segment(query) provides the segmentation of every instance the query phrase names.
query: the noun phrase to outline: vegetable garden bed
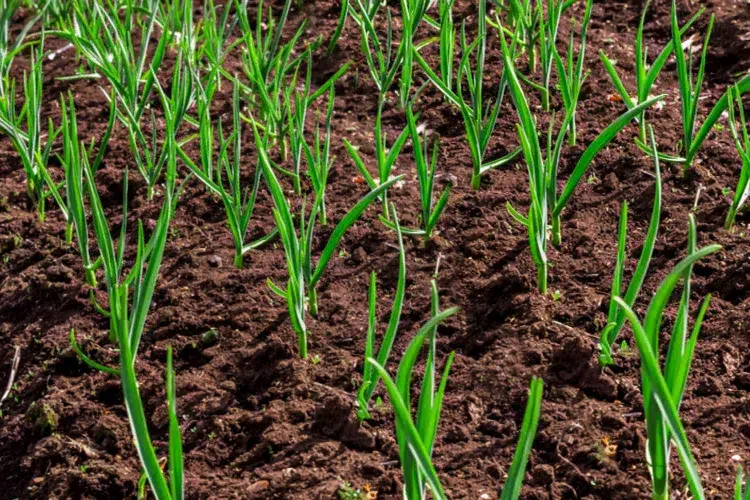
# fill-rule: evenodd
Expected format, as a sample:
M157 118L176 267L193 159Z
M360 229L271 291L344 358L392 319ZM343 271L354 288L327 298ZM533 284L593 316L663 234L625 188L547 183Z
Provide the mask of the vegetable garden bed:
M632 98L637 98L635 39L643 7L640 2L593 1L581 73L576 66L587 1L573 1L561 17L557 46L569 77L566 91L558 86L560 69L550 55L549 113L542 104L544 53L532 73L522 33L488 0L485 27L478 23L478 1L456 0L451 11L455 26L454 82L445 92L439 27L423 20L414 31L411 83L400 69L385 92L370 72L358 21L356 0L335 44L328 44L340 23L341 3L327 0L291 4L278 44L300 37L288 55L297 80L272 83L268 106L247 70L253 67L267 84L275 74L252 62L247 40L274 39L269 18L283 18L284 1L266 2L262 35L256 38L256 2L248 2L246 27L233 4L227 21L235 25L218 46L223 70L211 75L205 25L221 26L226 7L196 2L193 11L195 49L184 43L188 27L168 39L152 90L134 101L144 109L135 129L124 111L112 118L106 58L97 68L66 14L43 14L24 4L10 18L11 41L35 21L10 69L17 110L28 101L33 62L41 64L40 150L48 140L47 125L78 124L55 135L44 165L64 202L69 196L63 171L80 157L81 222L68 205L70 224L49 191L43 222L27 190L27 172L11 135L0 129L0 386L3 390L18 346L21 359L8 397L0 405L0 498L124 498L159 490L145 481L122 390L133 376L154 450L153 477L161 466L170 498L176 497L172 453L181 441L186 498L401 498L404 483L391 398L367 352L392 375L421 328L427 339L413 371L412 406L417 407L423 373L434 367L436 383L454 351L431 458L447 498L496 498L507 485L527 409L541 390L541 414L523 479L520 498L649 498L657 485L647 469L645 417L670 420L642 402L641 346L623 309L611 305L613 275L621 267L624 298L656 222L652 256L632 310L642 322L661 283L689 253L708 248L692 266L686 318L678 313L683 287L667 294L659 345L663 367L671 335L687 317L688 338L705 297L710 295L681 404L675 402L706 498L731 498L739 466L750 461L750 358L747 351L750 316L750 216L740 208L729 231L724 227L743 168L727 113L721 113L687 168L668 157L693 153L685 143L678 65L671 55L642 102L655 141L628 116L609 142L587 159L587 147L629 110L599 55L604 52ZM681 39L693 59L695 80L711 13L715 14L697 106L696 133L716 104L750 69L750 6L744 1L712 0ZM522 131L539 137L542 162L549 162L548 137L561 142L557 182L537 193L551 196L548 222L535 232L531 226L529 150L520 152L517 124L524 119L522 99L533 116ZM643 40L650 64L673 38L672 1L652 0L644 17ZM374 17L385 48L386 8L393 12L392 59L397 60L404 20L399 2L390 2ZM146 59L153 58L179 4L187 20L188 2L162 3ZM461 22L466 26L465 49L474 51L464 69L475 76L479 34L487 32L482 82L463 76ZM520 77L508 84L494 129L475 116L488 116L509 62ZM667 482L674 495L688 496L688 480L674 445ZM561 129L569 92L578 93L574 145ZM602 332L617 313L623 317L609 360L599 347ZM490 131L487 147L469 148L465 122ZM530 238L545 242L546 294ZM732 116L744 155L740 99L733 95ZM276 114L289 97L293 110L308 99L307 115ZM682 27L699 8L680 1L676 11ZM89 237L90 273L84 270L79 234ZM101 309L124 315L127 328L114 327ZM142 131L140 169L129 132ZM107 264L103 241L106 226L111 230L112 262ZM120 367L125 350L135 352L132 374ZM422 328L439 310L444 312L435 334ZM394 303L403 302L398 328L389 328ZM582 163L588 167L564 196L571 173ZM440 19L442 0L426 11L430 19ZM140 28L132 28L134 53L141 49ZM44 52L36 53L41 26L46 25ZM622 203L627 202L626 238L620 226ZM174 395L169 392L169 356L173 357ZM658 167L647 151L655 144L662 157ZM390 356L379 348L392 329ZM566 57L572 29L575 42L570 67ZM291 285L290 275L304 277L302 291ZM504 57L497 22L506 27ZM108 278L128 287L111 290ZM208 175L206 150L216 169ZM153 74L147 62L141 80Z

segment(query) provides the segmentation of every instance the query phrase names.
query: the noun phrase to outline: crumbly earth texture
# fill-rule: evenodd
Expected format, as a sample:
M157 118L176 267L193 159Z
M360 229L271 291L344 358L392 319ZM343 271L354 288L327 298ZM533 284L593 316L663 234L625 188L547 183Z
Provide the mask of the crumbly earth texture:
M615 365L602 371L596 361L598 336L606 319L621 202L631 203L626 282L641 251L654 193L653 163L633 145L634 126L627 128L597 158L563 214L563 246L550 250L550 295L539 295L525 231L506 213L506 201L525 210L528 200L527 170L521 159L484 176L479 192L470 188L471 161L459 113L428 84L414 105L427 129L440 138L438 183L455 182L448 207L438 225L439 235L426 245L407 238L407 287L403 316L393 352L395 360L429 314L429 283L439 259L440 304L462 308L438 329L439 363L456 351L434 453L436 467L451 499L494 498L500 491L516 445L531 376L545 379L541 418L521 498L649 498L650 484L646 463L639 358L627 326L621 336L632 348L618 351ZM167 345L175 348L178 410L183 430L188 498L335 498L342 485L378 492L377 498L400 498L401 478L391 410L382 386L376 393L384 399L369 421L359 424L353 400L361 379L367 317L366 302L369 272L378 272L380 335L387 321L397 278L396 237L379 222L373 206L347 234L320 285L319 316L309 319L311 361L299 360L286 308L266 287L266 277L284 283L286 269L280 241L249 253L242 271L232 267L233 247L221 203L193 179L178 204L137 366L141 392L158 453L166 454L167 418L164 380ZM64 243L64 221L54 207L41 225L27 202L22 166L6 137L0 140L0 382L4 388L16 345L21 347L20 371L0 419L0 498L133 498L141 472L118 381L79 362L67 337L73 327L84 350L100 361L116 364L116 350L107 342L108 320L93 310L77 251ZM750 358L746 349L750 316L750 217L740 214L734 233L722 229L741 163L725 125L712 131L688 176L665 164L662 218L652 264L636 308L641 315L660 281L686 253L688 213L696 215L699 244L720 243L725 250L700 261L694 269L692 311L709 292L713 297L698 344L681 413L709 498L730 498L737 464L750 459ZM336 158L326 195L330 220L337 221L366 191L343 145L344 137L358 146L370 168L374 163L373 131L377 97L360 50L358 28L349 21L333 54L316 53L313 82L318 85L349 59L355 64L337 85L332 150ZM633 75L634 39L642 2L595 1L585 65L592 71L582 91L578 120L578 145L563 148L561 184L588 143L624 109L597 55L603 49L625 75ZM745 1L709 0L705 6L717 15L699 117L750 64L750 8ZM95 181L115 231L119 231L124 172L129 166L129 228L140 218L151 228L161 204L160 192L150 203L130 153L124 128L117 127ZM81 62L71 50L44 64L44 114L60 123L59 95L70 90L76 102L82 137L99 137L106 127L108 107L99 82L55 79L75 72ZM668 94L664 108L649 113L661 151L674 152L681 128L675 64L669 61L653 92ZM305 40L334 32L340 2L319 0L292 10L287 30L309 18ZM391 195L405 224L415 223L418 189L411 146L407 144L394 169L407 178ZM646 19L645 37L652 58L670 38L669 1L655 0ZM506 100L487 155L492 159L516 148L515 113ZM389 95L382 122L390 144L406 124L396 96ZM249 232L256 237L273 228L269 196L262 191ZM492 32L487 59L486 93L494 94L501 70L497 36ZM472 36L476 20L475 2L458 0L455 10ZM244 165L249 180L257 164L251 134L246 130ZM686 497L683 473L673 452L673 489L678 498ZM231 90L227 84L215 101L217 114L231 111ZM318 253L332 229L321 227L313 243ZM29 60L25 53L16 59L13 74L19 79ZM662 345L666 344L676 309L669 307ZM561 48L567 43L570 26L567 15L560 35ZM424 48L428 62L437 67L437 50ZM50 36L46 46L57 49L65 43ZM706 14L695 25L702 34L709 20ZM690 14L686 2L679 2L681 20ZM100 284L95 295L106 304L106 290ZM19 31L29 13L22 13L13 26ZM547 121L533 96L542 126ZM238 70L236 53L227 65ZM581 1L570 12L582 14ZM552 107L562 106L555 92ZM307 120L312 132L316 113Z

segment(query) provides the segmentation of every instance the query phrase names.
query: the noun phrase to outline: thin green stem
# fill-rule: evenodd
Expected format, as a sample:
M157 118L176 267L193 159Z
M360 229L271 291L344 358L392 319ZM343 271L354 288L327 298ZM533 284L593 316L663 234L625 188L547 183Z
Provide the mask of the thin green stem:
M94 270L90 269L85 269L84 274L85 272L85 279L88 285L94 288L98 285L97 284L96 275Z
M312 316L316 316L318 312L317 295L317 291L314 286L309 289L308 303L309 311Z
M538 291L543 295L547 293L547 282L548 266L547 262L543 262L538 268L538 274L537 283Z
M734 224L736 216L736 208L734 205L730 207L729 212L726 218L724 226L725 230L729 231L732 227Z
M38 220L41 223L45 222L46 217L45 212L45 202L44 198L39 198L37 201L36 205Z
M551 241L554 247L559 247L561 244L561 217L552 215L552 220Z
M308 359L307 333L306 329L301 332L298 332L298 348L299 354L301 359Z
M386 220L390 221L390 214L388 206L388 202L387 193L382 194L382 212L383 216Z
M480 190L481 180L481 175L476 173L472 175L471 184L472 189L476 190Z
M639 118L639 125L638 129L639 133L639 137L644 144L648 143L647 142L646 127L646 121L645 117L646 117L645 109L641 114Z
M528 52L528 56L529 60L528 62L530 74L536 73L537 65L537 51L536 46L532 44L530 49Z
M326 208L325 197L322 197L320 203L319 222L321 226L326 226L327 224L327 213Z
M652 499L655 500L669 500L668 486L665 490L661 491L656 491L656 485L654 485L654 490L652 494Z
M568 142L569 146L575 146L577 138L576 113L577 112L573 111L573 118L571 121L568 132Z
M543 88L541 92L541 102L543 111L548 112L549 112L550 108L550 102L549 91L547 88Z

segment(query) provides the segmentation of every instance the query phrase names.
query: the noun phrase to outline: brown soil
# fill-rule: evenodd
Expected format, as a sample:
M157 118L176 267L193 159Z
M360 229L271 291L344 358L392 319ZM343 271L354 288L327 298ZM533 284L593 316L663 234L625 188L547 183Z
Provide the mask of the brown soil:
M506 200L524 208L528 198L526 168L519 162L486 175L479 192L469 189L470 159L458 114L428 85L417 105L428 127L441 135L440 177L455 176L458 182L439 227L441 235L426 246L407 241L408 283L402 325L393 353L400 353L429 313L429 282L439 257L441 304L462 309L439 329L439 352L456 351L434 457L450 498L494 497L501 488L514 450L531 375L545 378L541 423L529 464L523 498L648 498L650 485L644 458L645 433L637 354L617 357L617 365L602 372L596 363L596 341L606 317L620 203L630 200L629 269L635 264L648 222L653 193L652 165L630 141L635 129L628 129L594 161L592 182L582 183L563 216L563 248L551 251L550 289L559 292L559 300L537 294L526 236L505 211ZM320 357L317 364L300 360L285 308L266 288L266 277L284 281L283 252L277 243L250 254L243 271L232 268L232 244L220 203L193 181L178 206L138 364L142 393L158 450L164 452L167 424L163 379L166 346L175 346L179 413L183 420L187 489L189 498L332 498L342 482L378 490L378 498L399 498L401 481L391 416L387 406L366 423L358 425L352 403L360 380L365 339L367 275L377 270L383 299L379 312L386 319L395 283L395 238L379 222L374 208L347 234L320 287L320 316L311 321L311 353ZM64 242L61 216L51 208L47 222L39 224L26 202L23 169L5 137L0 146L0 380L4 388L16 344L21 347L20 371L0 424L0 480L3 498L132 498L140 473L118 382L81 364L69 347L68 332L74 327L86 351L114 364L116 354L106 340L108 323L91 306L77 253ZM750 358L746 352L750 314L750 249L747 216L739 216L734 234L721 229L730 200L723 188L735 189L740 163L727 132L712 132L691 175L684 180L677 168L664 167L664 213L653 261L637 309L640 314L660 281L685 252L688 214L702 185L696 211L700 244L721 243L725 249L695 266L693 307L709 292L715 296L704 324L681 412L709 497L729 499L736 466L733 455L750 460ZM337 158L328 193L330 216L335 222L364 192L341 139L361 145L367 161L373 160L372 135L376 97L359 50L358 33L351 22L332 57L317 56L315 80L320 82L349 58L356 61L360 79L351 71L337 86L334 151ZM601 1L595 3L586 65L593 71L583 92L579 116L579 146L564 149L562 177L597 133L623 110L622 105L607 98L614 90L597 56L601 48L626 72L632 70L633 41L642 2ZM750 68L750 11L747 2L712 0L707 5L718 17L711 45L704 104L707 109L736 74ZM54 80L72 73L78 63L72 51L45 65L46 114L59 120L58 94L74 92L83 136L99 136L106 126L107 104L96 84ZM106 208L118 222L123 170L132 163L124 132L117 130L97 180ZM670 94L664 109L651 114L662 150L669 151L679 138L679 106L673 64L668 62L656 90ZM392 195L407 223L415 220L417 188L409 145L395 167L408 181ZM647 20L646 33L652 56L669 38L668 1L657 0ZM339 2L323 0L304 8L311 21L308 38L334 30ZM144 183L131 167L131 218L152 221L160 207L146 201ZM498 155L515 147L514 113L506 102L491 148ZM396 102L390 102L383 122L391 141L405 124ZM263 195L251 230L258 234L272 227L268 199ZM495 38L488 58L493 90L500 65ZM475 9L469 1L459 0L456 11L473 26ZM212 327L219 333L217 344L201 347L200 335ZM685 491L679 464L674 457L674 492ZM52 430L39 424L44 414L57 418ZM22 55L14 67L17 77L28 62ZM226 111L230 95L225 92L218 105ZM295 11L289 26L295 26L303 14ZM254 169L254 155L249 149L246 164ZM568 22L559 39L567 40ZM622 336L633 345L627 327ZM330 231L322 228L317 243Z

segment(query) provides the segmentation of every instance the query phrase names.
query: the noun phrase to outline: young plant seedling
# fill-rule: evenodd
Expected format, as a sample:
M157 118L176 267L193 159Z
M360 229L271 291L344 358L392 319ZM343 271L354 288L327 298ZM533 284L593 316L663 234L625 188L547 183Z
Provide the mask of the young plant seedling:
M392 379L381 363L372 357L367 358L366 363L371 366L371 373L374 379L373 390L378 378L382 378L394 409L397 439L404 482L404 499L424 499L427 485L436 499L447 499L431 459L445 391L451 366L454 358L454 353L450 354L445 364L439 385L436 385L436 331L439 323L457 312L459 308L450 308L442 312L438 311L437 288L433 280L432 285L432 317L419 331L416 336L409 344L399 364L396 383ZM415 418L411 414L411 383L416 362L424 343L430 345Z
M180 147L177 153L193 174L203 182L207 189L221 197L227 217L227 223L233 238L235 250L234 264L237 269L242 269L245 255L270 241L279 231L274 230L254 241L247 242L248 225L253 215L262 173L262 169L257 165L251 186L243 186L241 181L242 173L242 121L240 117L240 102L238 86L235 82L233 96L233 131L227 138L223 137L222 127L218 126L219 150L216 173L214 177L212 165L214 128L209 112L210 98L205 93L198 101L202 103L199 107L201 126L199 130L202 166L197 165Z
M27 193L35 209L40 222L45 221L46 201L51 196L61 209L67 221L68 216L65 204L59 192L60 187L49 175L47 166L51 150L59 131L49 120L46 138L42 133L42 84L43 80L42 69L44 38L44 32L42 32L42 40L32 52L29 72L24 72L23 83L24 104L19 115L16 114L15 86L12 82L6 95L0 97L0 131L8 137L19 157L25 173ZM26 130L21 129L24 121Z
M449 102L459 107L463 118L465 131L471 154L473 167L471 184L474 189L479 189L482 175L490 170L509 163L521 152L520 147L505 156L489 161L484 160L498 118L507 84L505 71L499 84L495 100L490 104L484 101L483 90L487 37L486 0L479 0L479 11L477 16L478 28L477 38L469 45L466 35L466 25L462 25L461 47L462 57L458 67L455 85L456 91L433 71L416 49L414 51L414 58L428 77ZM469 100L464 95L464 85L469 88ZM471 58L473 54L475 59L473 72L471 68Z
M701 146L710 133L714 128L719 120L727 110L729 105L729 95L725 94L719 99L713 107L700 128L697 131L693 140L692 149L687 151L685 164L691 164ZM739 94L743 95L750 92L750 75L746 75L736 83L736 87Z
M547 134L547 149L544 155L540 144L536 121L531 111L517 76L510 50L503 35L501 42L504 63L508 77L509 86L519 119L517 129L529 173L530 201L527 216L523 215L508 202L507 207L510 214L527 229L532 257L538 270L537 283L538 289L542 294L547 292L547 229L550 217L552 221L552 245L559 246L561 242L561 213L596 155L613 140L616 135L639 113L665 96L658 96L648 100L625 112L601 132L586 149L578 161L562 191L558 197L557 182L560 157L564 139L574 115L568 110L555 140L553 138L554 116L550 121L550 125Z
M556 48L560 21L563 14L576 0L549 0L547 3L547 11L545 17L544 8L544 2L537 0L537 15L540 20L539 34L540 33L539 53L542 73L541 96L542 109L545 111L550 111L550 81L555 61L554 54ZM572 43L569 47L569 51L572 50ZM561 84L566 83L561 81Z
M174 126L176 131L194 100L194 71L191 66L195 54L192 25L192 1L186 1L166 20L161 13L159 2L150 0L141 6L129 1L120 8L108 3L94 3L93 7L83 0L74 0L73 20L68 28L55 34L73 44L94 72L76 78L105 78L110 85L117 103L117 117L127 130L130 147L139 170L146 182L149 200L153 197L154 190L167 162L166 140L160 145L156 135L156 116L150 105L157 82L156 72L162 65L166 52L177 36L178 54L173 69L171 91L176 107L173 114ZM147 137L144 125L146 111L150 112L151 138ZM162 27L161 37L153 37L156 26ZM153 38L159 39L152 51L151 43Z
M748 131L742 99L739 87L735 85L729 88L727 92L728 106L728 115L729 127L742 163L739 179L733 200L725 221L725 229L730 230L734 223L737 212L742 209L750 193L750 136ZM737 115L739 115L740 129L738 132L736 121ZM735 112L735 104L739 111Z
M456 34L455 25L453 17L453 9L456 0L438 0L439 12L439 33L440 79L448 91L454 91L454 68L455 50Z
M387 189L403 177L396 177L382 184L365 195L344 217L334 228L315 266L312 263L312 247L315 225L320 208L321 200L317 196L313 203L309 216L305 215L305 203L303 202L298 229L294 222L290 204L274 172L269 155L267 138L262 138L257 126L253 120L253 128L259 163L274 203L273 213L285 252L288 275L287 287L283 288L267 280L269 288L287 302L292 326L298 338L299 355L303 358L307 358L308 349L305 316L306 308L314 317L317 313L317 284L346 231L356 222L368 206L376 199L384 194Z
M618 242L618 248L611 293L607 324L601 334L599 346L600 351L599 362L602 366L613 364L612 348L626 320L625 314L613 298L622 296L624 301L632 308L646 275L652 257L660 223L662 187L659 158L652 127L649 125L651 150L657 152L654 156L655 179L654 200L648 231L634 272L624 295L621 295L624 273L628 217L628 202L623 202L619 221Z
M399 94L401 107L405 109L410 101L411 90L413 79L413 64L414 40L417 30L423 19L428 8L433 2L433 0L401 0L401 11L402 23L401 38L398 51L402 55L400 81L399 84Z
M9 94L10 84L10 71L15 57L28 46L26 38L30 31L43 14L44 10L39 10L23 27L19 33L12 33L11 28L14 23L18 9L25 3L21 0L0 0L0 106L6 106L5 98Z
M373 358L368 359L383 380L394 410L397 439L404 482L404 499L425 499L428 486L433 499L447 499L446 495L431 459L449 373L454 357L452 352L447 359L439 385L436 386L436 362L435 331L437 318L443 319L450 310L435 315L419 332L406 349L398 368L396 382L391 378L387 371ZM529 396L516 449L505 484L499 497L502 500L514 500L519 497L531 449L535 436L541 412L541 402L543 391L543 381L535 376L530 383ZM411 385L415 363L425 341L429 342L429 350L415 417L412 417L411 402Z
M401 229L395 207L392 206L393 222L397 236L399 248L399 262L398 279L389 320L376 356L375 351L375 339L377 324L377 278L375 272L371 272L368 299L368 325L365 349L365 359L376 358L381 366L386 366L398 329L403 306L406 281L406 260ZM370 418L369 407L369 402L377 386L379 379L379 374L374 370L373 365L365 361L363 369L363 381L357 395L358 407L357 415L359 420L365 420Z
M75 332L71 330L70 340L74 350L84 362L93 368L115 376L119 376L136 449L155 497L160 500L175 500L184 498L183 461L180 429L176 411L174 375L171 346L167 353L167 379L166 386L169 420L169 438L168 477L164 472L150 436L147 420L138 384L135 366L147 316L152 301L168 235L168 229L173 212L173 197L175 193L175 160L172 156L167 162L167 183L164 200L159 217L147 245L145 239L143 225L139 220L135 263L127 274L123 269L126 238L127 204L123 206L123 219L119 245L115 245L110 233L110 224L106 217L95 183L92 169L88 168L85 173L95 236L102 262L109 299L110 337L117 344L119 351L119 369L100 364L83 353L75 339ZM169 147L170 156L174 154L174 147Z
M345 65L330 78L314 93L311 88L312 70L312 52L308 47L306 59L306 71L304 83L302 90L295 89L297 78L297 69L291 80L291 84L284 90L284 98L287 117L287 129L293 165L293 171L286 170L276 166L277 170L291 177L293 182L295 193L299 195L302 191L301 184L301 168L303 160L309 160L307 153L308 146L305 137L305 122L309 110L317 99L327 93L329 94L329 112L333 114L333 98L335 94L334 83L348 70L349 62Z
M314 135L312 141L312 148L307 141L303 141L303 145L308 168L308 172L315 196L315 200L319 200L319 223L324 226L327 225L326 192L329 172L333 165L334 159L330 153L333 111L334 113L335 91L333 85L329 92L327 110L325 120L325 135L321 141L320 128L320 122L317 123Z
M302 164L305 159L305 148L306 144L305 133L305 127L309 105L308 100L311 92L312 64L312 54L308 50L306 59L307 67L302 91L296 89L292 92L284 92L288 134L293 169L289 174L292 178L295 194L302 195L301 175ZM296 72L291 81L296 82Z
M382 103L400 71L399 93L401 105L405 107L409 99L413 78L413 60L414 36L431 2L427 0L401 0L402 28L401 40L394 55L393 48L396 44L393 37L394 31L390 7L384 1L354 0L349 2L349 15L361 30L361 51L365 59L369 73L378 91L378 102ZM376 18L381 7L385 8L387 22L385 40L381 39L376 28Z
M199 163L195 164L189 157L186 161L183 147L187 141L182 141L178 146L178 154L189 167L198 167L201 171L200 179L206 179L212 183L217 181L215 170L214 151L216 139L216 129L211 111L211 106L215 94L218 89L219 82L217 76L206 78L205 84L201 83L201 79L197 74L195 77L197 90L196 95L197 127L197 134L200 154ZM233 96L233 119L237 101ZM218 141L223 145L229 145L221 136ZM210 191L210 187L206 183L206 189Z
M220 70L230 52L231 46L229 42L232 33L238 22L238 15L231 16L233 9L234 2L226 2L221 5L221 10L217 6L215 0L204 0L203 19L196 34L195 44L197 48L195 58L198 63L202 61L205 63L204 77L201 83L205 88L212 84L218 87L221 82L221 74Z
M101 264L101 260L93 261L90 255L89 230L85 209L84 195L85 191L84 180L86 170L97 171L89 164L88 153L83 143L79 139L75 107L72 94L68 94L68 99L61 98L60 105L62 120L62 128L63 153L60 158L65 174L65 191L66 195L65 204L68 216L68 232L66 239L68 243L72 243L73 229L75 233L87 284L93 288L97 286L95 271Z
M710 18L701 53L697 77L693 79L692 47L688 47L689 62L686 58L684 50L675 50L682 113L683 131L682 150L686 152L694 149L694 138L700 94L704 79L708 47L714 24L714 14ZM672 0L671 20L673 43L674 48L683 46L678 22L676 0ZM687 171L691 165L686 161L682 170Z
M431 156L428 150L426 137L423 144L419 137L419 128L416 123L417 119L413 113L411 106L407 106L407 122L409 132L412 142L419 186L421 208L417 228L402 228L403 233L414 236L421 236L425 242L430 239L442 213L446 207L451 190L450 185L444 189L437 201L434 200L434 185L439 149L439 144L437 140L434 141ZM395 229L395 224L381 216L381 221L391 229Z
M349 0L342 0L340 13L336 28L329 42L327 50L328 55L332 54L336 46L345 26L349 13Z
M503 29L507 34L515 39L522 50L522 53L526 53L528 60L528 70L530 74L536 73L537 63L537 45L542 37L543 30L542 26L543 20L543 9L534 7L531 0L509 0L508 13L508 24L514 28L513 32L507 29Z
M267 17L264 21L264 4L261 0L257 6L255 28L249 20L247 0L235 0L242 42L244 49L241 53L243 74L249 86L222 68L221 71L229 78L239 84L243 94L253 106L260 122L264 124L266 134L274 142L278 143L282 154L282 158L287 158L284 137L286 114L284 107L284 90L296 85L287 81L287 73L297 67L302 59L293 57L293 52L307 25L307 21L303 21L287 42L282 45L281 38L293 0L286 0L279 19L275 19L269 6Z
M291 146L295 170L289 171L275 166L276 170L292 177L296 194L301 192L300 168L302 159L302 146L306 113L315 100L326 93L346 72L352 63L347 62L314 92L311 89L312 54L319 45L320 39L309 45L300 55L295 55L297 44L305 30L307 24L304 20L288 41L281 45L280 39L292 1L287 0L279 20L275 20L269 7L268 21L263 23L263 2L259 4L254 31L248 18L246 5L237 9L245 9L238 16L243 45L247 48L242 53L242 69L245 79L241 80L220 67L222 74L236 83L259 118L255 125L262 125L265 135L270 138L270 144L278 146L282 160L288 159L287 135ZM307 61L306 79L302 91L297 90L297 80L301 63ZM256 120L242 117L247 121Z
M615 63L601 50L600 57L620 97L629 110L630 109L649 98L652 89L659 75L674 49L673 39L669 41L654 60L649 64L647 56L647 49L644 40L644 28L647 12L652 0L647 0L643 8L635 39L635 94L634 98L627 90L615 67ZM637 119L639 127L639 138L643 145L646 145L648 140L645 115L644 111ZM700 9L680 30L680 34L684 34L702 14L705 9Z
M532 377L529 388L529 394L515 453L504 485L499 500L515 500L519 498L531 449L536 435L541 412L541 404L543 393L543 379L536 377Z
M691 332L688 327L690 292L690 280L693 264L702 258L720 250L720 245L712 245L696 250L697 232L694 218L691 213L690 218L687 257L678 264L661 284L650 303L643 324L627 303L618 296L614 299L624 311L631 325L641 358L642 387L647 433L647 458L652 480L652 498L662 500L669 499L669 463L672 443L676 447L691 494L696 500L705 498L696 464L684 429L679 417L679 408L683 397L689 370L703 319L710 301L710 294L703 302ZM681 280L685 283L663 368L659 366L659 337L664 310L675 288Z
M585 13L581 25L579 52L576 59L574 55L574 32L572 28L568 45L567 59L564 63L555 46L552 47L553 57L556 63L559 81L559 85L566 114L572 115L568 131L569 145L573 147L576 143L576 111L582 86L588 76L589 72L584 73L583 68L585 58L588 28L591 16L593 0L587 0Z
M390 89L394 81L403 58L403 53L399 49L396 55L393 54L393 26L390 8L385 4L387 20L385 40L381 41L375 26L375 19L378 11L385 3L377 1L369 2L360 0L356 0L349 5L349 14L360 29L361 35L360 39L361 51L364 56L370 76L378 91L379 97L379 103L384 101L386 92Z
M401 132L394 143L389 148L387 144L386 137L382 127L382 120L383 102L378 104L374 133L375 151L377 166L377 181L369 172L365 164L356 147L351 144L347 139L344 139L345 146L357 169L371 189L375 189L378 186L388 181L392 178L392 172L397 159L409 135L409 131L408 126ZM387 192L381 197L382 215L386 220L390 220Z

